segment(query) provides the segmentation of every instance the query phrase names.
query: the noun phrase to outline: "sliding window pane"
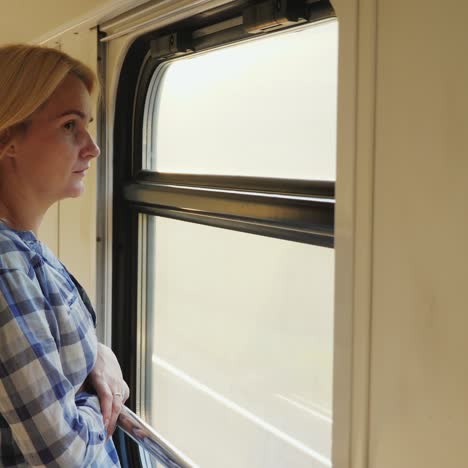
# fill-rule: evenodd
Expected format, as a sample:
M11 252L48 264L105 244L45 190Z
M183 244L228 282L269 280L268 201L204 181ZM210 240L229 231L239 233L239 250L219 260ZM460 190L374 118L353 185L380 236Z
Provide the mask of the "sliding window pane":
M203 468L275 467L320 468L330 466L332 413L333 300L334 250L158 217L146 217L146 350L143 357L146 418L171 443Z
M333 19L302 28L179 59L168 63L155 73L146 104L146 127L144 137L145 154L143 167L151 171L199 174L253 176L321 180L335 180L338 21Z

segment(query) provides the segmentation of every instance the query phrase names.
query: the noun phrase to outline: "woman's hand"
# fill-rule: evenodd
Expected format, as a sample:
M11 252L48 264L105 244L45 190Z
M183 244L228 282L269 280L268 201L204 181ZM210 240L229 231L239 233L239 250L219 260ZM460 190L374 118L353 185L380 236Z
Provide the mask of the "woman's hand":
M108 437L112 435L115 429L117 419L121 411L122 407L129 395L129 388L123 378L120 366L114 353L110 348L98 342L98 350L96 363L92 371L88 376L87 382L95 391L100 401L101 409Z

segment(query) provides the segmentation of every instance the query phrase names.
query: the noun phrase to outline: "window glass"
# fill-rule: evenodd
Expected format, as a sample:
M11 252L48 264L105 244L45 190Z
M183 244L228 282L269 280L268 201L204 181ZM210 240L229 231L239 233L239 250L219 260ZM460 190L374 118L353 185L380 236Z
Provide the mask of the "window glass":
M155 73L146 106L147 125L144 134L144 168L160 172L271 177L322 180L335 180L337 69L338 26L335 19L316 24L192 56L188 56L168 63Z
M144 353L146 417L161 435L203 468L274 467L314 468L330 466L332 413L333 306L334 250L325 248L163 218L148 216L146 220L145 269L147 294L145 304L146 349Z

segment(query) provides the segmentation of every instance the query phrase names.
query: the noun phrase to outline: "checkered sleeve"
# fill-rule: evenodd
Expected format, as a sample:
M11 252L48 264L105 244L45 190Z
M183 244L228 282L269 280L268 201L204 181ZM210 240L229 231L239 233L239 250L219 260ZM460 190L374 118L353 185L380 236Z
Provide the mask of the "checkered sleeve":
M61 355L69 351L77 344L66 335L59 333L58 315L70 313L65 306L59 310L56 306L52 307L41 285L34 279L34 272L29 273L19 270L0 270L0 412L10 426L13 436L27 463L33 466L62 467L79 467L90 466L103 449L106 442L106 435L97 397L83 393L76 395L77 383L72 383L63 373ZM86 374L86 369L79 368L84 359L74 351L76 355L77 375Z

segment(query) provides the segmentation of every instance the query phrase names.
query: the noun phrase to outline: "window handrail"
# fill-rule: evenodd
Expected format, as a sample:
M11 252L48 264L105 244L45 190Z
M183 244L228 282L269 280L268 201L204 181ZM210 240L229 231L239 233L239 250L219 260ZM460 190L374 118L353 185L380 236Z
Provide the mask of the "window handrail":
M141 447L148 452L168 468L199 468L196 464L174 447L166 440L153 428L145 422L132 411L124 406L117 421L117 426L137 443Z

